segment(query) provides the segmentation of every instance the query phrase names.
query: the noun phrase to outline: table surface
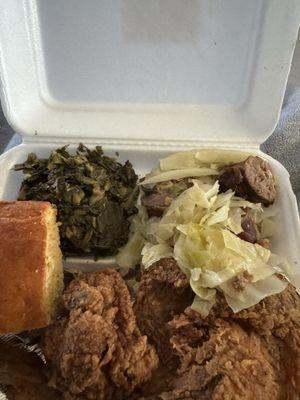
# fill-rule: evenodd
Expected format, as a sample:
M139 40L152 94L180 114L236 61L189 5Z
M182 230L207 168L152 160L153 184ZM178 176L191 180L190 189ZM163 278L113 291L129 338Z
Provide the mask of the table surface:
M0 106L0 154L2 153L12 137L14 133L13 129L11 128L7 122Z

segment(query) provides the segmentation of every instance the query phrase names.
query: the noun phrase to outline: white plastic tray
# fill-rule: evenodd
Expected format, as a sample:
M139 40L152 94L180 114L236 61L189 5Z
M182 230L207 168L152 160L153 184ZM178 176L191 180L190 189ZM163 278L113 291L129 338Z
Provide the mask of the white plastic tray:
M186 148L212 146L237 148L258 152L259 145L271 132L278 118L297 35L300 18L300 0L254 0L250 1L230 0L150 0L90 0L86 2L79 0L2 0L0 18L0 73L2 81L1 101L8 120L23 137L24 143L0 157L0 199L12 200L17 197L22 175L13 171L13 165L24 161L28 153L34 151L40 156L48 155L50 150L66 143L102 144L108 153L120 152L121 160L130 159L139 175L149 171L165 154ZM274 250L285 255L294 263L300 263L298 248L300 242L299 219L295 197L291 188L287 171L278 162L266 156L278 179L278 206L280 210L279 231L273 242ZM84 264L92 262L81 258L68 262ZM98 261L100 266L114 261L110 259Z
M299 252L300 232L299 216L297 206L296 198L291 187L288 173L285 169L279 162L257 150L251 149L247 149L254 153L260 155L268 161L277 179L277 196L276 203L279 211L278 220L278 228L272 240L272 250L284 256L292 263L299 266L299 274L300 272L300 256ZM22 162L26 159L28 152L35 152L40 156L48 156L52 148L57 148L57 144L23 144L5 153L0 159L0 199L13 200L17 198L18 192L22 179L22 172L15 172L13 168L15 164ZM159 158L164 157L171 152L157 149L152 152L127 148L120 151L120 160L123 161L130 159L139 175L142 176L156 165L157 165ZM95 262L92 258L84 258L79 257L66 259L66 264L70 267L87 271L106 266L115 264L114 259L112 258L101 259ZM104 146L104 150L109 155L114 155L115 147ZM74 146L70 146L70 150L74 149Z

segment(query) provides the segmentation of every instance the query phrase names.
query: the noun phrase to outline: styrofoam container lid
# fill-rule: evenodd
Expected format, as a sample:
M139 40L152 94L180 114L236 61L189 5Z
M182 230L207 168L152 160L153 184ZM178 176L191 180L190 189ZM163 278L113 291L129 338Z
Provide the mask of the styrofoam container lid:
M2 104L10 124L28 140L36 141L51 137L94 139L107 143L158 144L172 143L196 144L209 141L256 146L270 134L277 122L297 35L300 18L300 0L254 0L250 1L230 0L124 0L120 1L78 0L1 0L0 36L2 91Z

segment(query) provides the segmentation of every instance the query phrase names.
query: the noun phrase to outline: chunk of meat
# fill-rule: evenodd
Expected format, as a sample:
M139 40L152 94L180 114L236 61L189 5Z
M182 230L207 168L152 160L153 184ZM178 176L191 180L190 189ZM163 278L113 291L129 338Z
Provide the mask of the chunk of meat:
M194 295L190 287L188 278L180 269L174 259L170 258L165 258L155 263L147 269L143 270L141 281L136 296L136 301L134 305L134 309L138 324L142 332L148 336L151 342L155 344L159 356L162 362L172 368L174 363L174 359L170 343L169 329L167 324L175 315L180 313L193 302Z
M227 166L222 170L218 178L221 192L231 189L237 193L240 196L254 203L261 203L267 206L274 202L276 194L275 183L275 179L268 163L259 157L255 156L250 156L243 162Z
M253 277L248 271L243 271L243 272L237 275L232 281L232 285L236 291L242 292L245 288L248 283L252 281Z
M220 376L210 379L209 383L200 388L191 390L186 386L179 390L176 387L176 381L181 378L176 371L171 371L161 366L154 374L151 380L145 385L138 392L134 393L130 400L194 400L211 400L213 392L220 379ZM163 375L159 371L163 370Z
M146 208L149 217L161 217L166 209L170 206L172 202L178 195L191 186L191 182L187 179L183 179L178 181L174 180L158 183L150 189L144 187L145 193L142 197L141 200L142 205Z
M129 395L138 386L150 379L152 373L158 365L158 358L154 348L148 344L147 337L140 334L133 312L128 290L125 283L117 271L111 270L104 270L100 272L86 274L71 282L65 291L62 298L63 313L60 319L47 329L43 341L43 350L51 369L51 376L49 384L63 393L64 399L95 399L99 400L122 399Z
M168 191L160 193L152 193L142 197L141 203L146 209L149 217L161 217L163 214L166 208L169 207L173 199Z
M259 230L257 225L249 214L249 213L246 212L242 217L241 226L243 230L240 234L237 235L241 238L241 239L251 243L257 243L259 239Z
M130 400L148 400L161 399L160 394L165 393L172 389L174 379L176 375L176 370L172 371L165 365L160 362L159 366L154 372L151 379L142 386L135 391L131 396Z

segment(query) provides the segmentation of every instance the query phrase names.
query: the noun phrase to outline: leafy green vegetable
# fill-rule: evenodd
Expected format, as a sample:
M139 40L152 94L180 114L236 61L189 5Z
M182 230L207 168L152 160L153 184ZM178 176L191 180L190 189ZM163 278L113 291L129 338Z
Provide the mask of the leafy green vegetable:
M24 170L24 177L19 194L19 200L33 200L48 201L57 206L58 214L58 220L60 224L61 246L65 255L88 254L98 256L103 256L116 254L118 249L127 242L130 228L130 219L137 211L135 204L138 196L137 177L129 161L122 165L114 159L104 155L101 147L97 146L92 151L80 143L74 155L69 153L66 146L53 151L48 159L40 159L34 153L29 154L25 163L15 166L15 171Z

